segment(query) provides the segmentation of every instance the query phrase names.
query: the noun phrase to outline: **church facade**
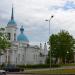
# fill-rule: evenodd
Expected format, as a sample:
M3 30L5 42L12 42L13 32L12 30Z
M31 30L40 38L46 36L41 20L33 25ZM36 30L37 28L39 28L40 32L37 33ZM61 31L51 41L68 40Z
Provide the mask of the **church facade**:
M20 29L20 33L17 37L17 25L14 19L13 7L12 6L12 11L11 18L6 27L4 32L6 33L8 37L8 41L11 43L11 47L8 49L7 49L5 53L2 54L4 55L1 55L0 61L1 59L0 64L4 63L17 64L19 65L26 64L24 65L29 64L44 64L47 56L48 54L46 42L44 45L44 48L42 48L42 44L40 43L39 47L38 45L33 45L29 44L29 41L27 37L24 33L24 29L22 25Z

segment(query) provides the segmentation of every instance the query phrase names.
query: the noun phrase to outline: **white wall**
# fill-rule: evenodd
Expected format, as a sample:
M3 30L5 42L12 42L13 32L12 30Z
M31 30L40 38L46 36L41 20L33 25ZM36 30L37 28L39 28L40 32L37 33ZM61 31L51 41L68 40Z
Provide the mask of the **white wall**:
M10 33L11 35L9 42L10 40L10 42L14 41L14 32L16 35L16 29L17 31L16 27L6 27L6 33Z

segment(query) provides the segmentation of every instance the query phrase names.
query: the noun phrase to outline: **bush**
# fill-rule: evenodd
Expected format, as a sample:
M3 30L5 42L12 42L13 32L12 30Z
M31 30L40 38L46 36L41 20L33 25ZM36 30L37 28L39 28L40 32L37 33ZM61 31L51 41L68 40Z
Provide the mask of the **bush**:
M49 68L51 66L48 64L39 64L35 65L17 65L18 67L27 69L30 68L28 69L33 68L33 69L40 68ZM60 67L61 65L56 64L52 64L51 67Z

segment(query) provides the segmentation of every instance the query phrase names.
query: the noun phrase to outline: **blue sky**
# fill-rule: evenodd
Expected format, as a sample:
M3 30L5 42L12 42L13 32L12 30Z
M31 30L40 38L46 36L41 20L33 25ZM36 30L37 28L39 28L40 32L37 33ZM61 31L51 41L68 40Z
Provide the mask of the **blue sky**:
M49 31L49 26L48 22L45 21L45 20L50 18L51 15L54 15L54 18L51 19L50 28L50 32L51 34L56 33L57 33L61 30L63 29L69 31L71 35L73 35L75 38L75 0L0 0L1 1L0 4L0 23L2 28L2 26L4 27L6 26L9 20L10 20L11 14L12 2L14 6L14 14L15 20L17 24L17 27L20 28L22 24L24 26L25 32L24 32L28 38L30 42L38 44L40 42L46 42L48 41Z

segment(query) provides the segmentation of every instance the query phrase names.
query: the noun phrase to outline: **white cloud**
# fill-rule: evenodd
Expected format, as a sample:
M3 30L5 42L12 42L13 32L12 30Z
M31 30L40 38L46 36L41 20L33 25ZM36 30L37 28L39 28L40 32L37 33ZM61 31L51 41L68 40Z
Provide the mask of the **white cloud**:
M11 14L11 7L13 2L14 7L14 11L15 19L17 23L19 28L20 28L21 25L23 25L25 29L25 34L28 36L29 40L35 42L35 41L38 42L44 42L48 41L49 30L49 26L48 22L45 22L45 19L49 19L51 15L54 15L54 17L51 21L51 28L50 32L53 33L57 33L57 32L61 30L59 29L64 29L68 31L73 35L75 36L75 28L74 30L75 26L75 20L74 22L75 18L74 19L75 15L75 9L71 8L69 10L67 10L65 9L64 11L64 7L68 1L71 2L73 2L72 4L74 7L74 3L75 3L75 1L74 0L11 0L13 1L9 0L2 0L2 2L0 4L0 24L6 24L10 18ZM57 10L54 6L58 7L58 8ZM71 7L71 5L69 6Z

